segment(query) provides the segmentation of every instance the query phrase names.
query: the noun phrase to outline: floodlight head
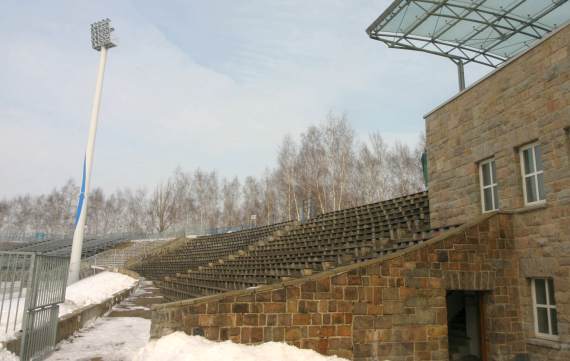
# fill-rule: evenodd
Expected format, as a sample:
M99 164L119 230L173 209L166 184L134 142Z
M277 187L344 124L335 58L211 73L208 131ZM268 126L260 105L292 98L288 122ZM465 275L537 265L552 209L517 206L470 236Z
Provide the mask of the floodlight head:
M107 18L91 24L91 40L93 49L99 51L103 48L111 48L117 45L112 41L111 34L114 30L110 25L110 19Z

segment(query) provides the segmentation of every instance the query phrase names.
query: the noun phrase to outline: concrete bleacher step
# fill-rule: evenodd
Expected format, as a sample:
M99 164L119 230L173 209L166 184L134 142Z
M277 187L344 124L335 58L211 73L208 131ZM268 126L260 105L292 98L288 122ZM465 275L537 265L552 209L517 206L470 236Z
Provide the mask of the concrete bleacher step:
M195 297L306 276L343 265L393 253L414 245L438 233L429 226L429 206L426 192L395 199L323 214L302 223L294 222L262 227L221 235L201 237L183 242L157 253L140 264L140 269L153 277L164 279L158 284L165 289L165 297L172 299Z
M164 297L161 292L160 288L156 287L151 281L143 280L138 288L127 298L117 305L113 307L108 316L111 317L139 317L147 319L151 319L151 306L157 304L164 303Z

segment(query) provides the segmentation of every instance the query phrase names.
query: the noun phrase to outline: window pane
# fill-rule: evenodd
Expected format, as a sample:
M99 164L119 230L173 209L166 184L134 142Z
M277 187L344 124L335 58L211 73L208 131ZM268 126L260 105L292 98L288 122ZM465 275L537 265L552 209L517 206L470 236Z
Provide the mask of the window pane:
M549 304L552 305L556 305L554 290L553 280L552 279L548 279L548 283L549 299Z
M528 174L534 172L534 163L533 156L531 150L533 149L525 149L523 152L524 174Z
M492 205L492 190L491 188L487 188L483 190L484 196L484 210L487 211L493 210Z
M495 183L497 182L496 171L496 167L495 160L494 160L489 164L491 164L492 174L492 182Z
M535 176L525 177L526 189L527 203L529 203L537 201L536 188L535 184L536 180Z
M537 170L543 170L543 165L542 160L541 149L540 145L537 145L533 148L535 149L536 167Z
M538 331L541 333L549 334L548 320L547 309L545 308L537 307L537 315Z
M551 314L552 330L552 334L554 335L558 335L557 316L557 310L555 309L550 309Z
M545 199L544 182L544 174L542 173L538 174L537 173L538 185L538 198L539 200L543 200Z
M493 186L494 200L495 203L494 206L495 209L499 209L500 208L498 192L498 188L496 185L494 188Z
M536 303L539 304L546 304L546 295L545 280L543 279L536 279L534 280L535 284L535 289Z
M491 184L490 165L489 163L482 164L482 165L483 185L486 186Z

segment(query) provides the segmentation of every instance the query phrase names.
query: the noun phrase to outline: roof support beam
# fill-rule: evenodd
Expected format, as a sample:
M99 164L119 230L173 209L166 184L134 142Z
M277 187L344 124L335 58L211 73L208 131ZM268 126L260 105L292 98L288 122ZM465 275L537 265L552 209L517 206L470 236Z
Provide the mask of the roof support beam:
M459 87L459 91L461 91L465 89L465 81L464 66L463 62L459 61L458 63L457 61L458 77Z
M465 88L464 64L475 63L495 67L527 48L530 43L542 38L563 22L560 15L564 14L566 21L570 20L570 0L550 0L546 1L528 0L512 0L501 2L485 0L395 0L366 30L370 38L383 42L390 48L420 51L448 58L456 64L458 72L458 79L460 91ZM545 16L558 9L556 19Z
M413 31L436 12L441 8L444 6L447 1L448 0L444 0L436 3L432 3L432 8L428 10L424 8L417 3L413 3L417 6L421 8L425 11L426 11L423 15L414 22L403 31L402 32L402 38L409 34Z
M541 38L557 25L551 22L538 22L546 16L570 0L551 0L544 2L532 0L514 0L503 6L499 3L486 0L465 1L461 0L396 0L368 27L367 32L371 38L385 42L388 46L431 53L450 58L455 62L460 61L464 64L474 62L494 67L525 48L527 44ZM515 43L507 41L516 34L522 39ZM507 50L500 50L500 44L507 44ZM449 19L441 26L440 19ZM570 13L567 6L562 12ZM433 32L429 31L433 26ZM532 14L527 16L526 12Z
M538 14L537 14L533 17L527 22L522 24L516 31L510 34L504 39L498 41L487 49L487 51L489 51L495 48L504 41L507 40L517 33L521 33L524 29L530 26L543 17L548 14L561 5L567 1L568 0L559 0L558 5L552 7L546 8L543 10Z
M432 38L438 38L440 37L452 28L462 20L459 18L457 18L449 24L444 28L437 33L432 34ZM479 0L465 16L466 16L470 15L473 11L477 10L479 6L480 6L487 0Z

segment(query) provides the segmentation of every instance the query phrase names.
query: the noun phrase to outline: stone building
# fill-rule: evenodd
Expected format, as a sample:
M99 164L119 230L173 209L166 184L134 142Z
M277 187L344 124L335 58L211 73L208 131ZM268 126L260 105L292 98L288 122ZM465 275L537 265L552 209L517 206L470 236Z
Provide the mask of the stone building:
M570 25L554 31L530 48L426 115L429 180L429 212L423 210L425 193L390 203L381 203L326 215L308 225L287 224L232 236L244 249L225 248L221 240L214 249L196 248L198 243L183 243L195 263L190 266L179 259L181 244L170 245L171 253L160 253L131 267L149 277L157 275L157 284L176 301L153 307L152 338L180 330L212 339L248 343L279 341L354 360L417 361L421 360L570 361ZM281 270L298 270L297 277L282 277ZM176 265L175 276L161 278ZM369 209L381 210L370 216Z
M507 289L517 289L514 304L520 314L517 324L503 325L511 330L519 329L524 342L521 346L535 360L570 360L570 26L566 26L476 84L428 114L426 120L429 166L429 190L431 226L468 222L481 214L498 211L512 214L513 248L516 264L513 284L501 285Z

